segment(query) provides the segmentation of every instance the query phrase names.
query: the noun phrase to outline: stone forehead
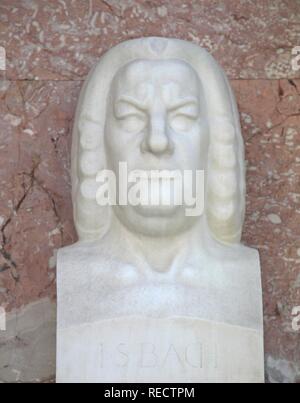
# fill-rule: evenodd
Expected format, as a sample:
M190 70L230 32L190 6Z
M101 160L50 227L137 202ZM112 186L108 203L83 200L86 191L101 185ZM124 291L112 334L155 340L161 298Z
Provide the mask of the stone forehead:
M175 83L182 84L183 89L191 90L194 93L198 92L199 84L199 78L192 66L185 62L180 60L158 60L154 61L146 60L138 60L129 63L120 69L117 73L114 79L114 85L119 93L119 90L123 91L135 89L140 84L150 83L167 84L172 82Z

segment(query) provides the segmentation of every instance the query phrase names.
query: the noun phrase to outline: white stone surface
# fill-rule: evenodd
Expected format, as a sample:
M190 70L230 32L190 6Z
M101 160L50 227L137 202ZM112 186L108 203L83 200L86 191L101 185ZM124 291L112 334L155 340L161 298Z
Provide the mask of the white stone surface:
M159 38L143 38L118 45L103 56L86 81L80 97L73 133L72 167L74 218L79 237L79 243L58 251L58 327L57 382L107 382L152 380L171 381L263 381L263 340L262 295L258 252L240 244L245 204L245 188L243 144L235 99L223 71L206 51L188 42ZM137 169L149 170L205 170L206 183L204 214L187 218L185 206L99 206L96 200L97 174L101 169L110 169L116 173L120 182L124 180L118 173L118 162L127 162L130 171ZM123 371L112 363L106 371L97 352L102 343L113 346L124 339L145 344L154 339L160 360L167 344L182 342L186 347L200 338L210 351L214 339L218 358L218 366L199 368L195 371L187 365L183 370L173 370L172 362L163 369L153 368L143 372L138 361Z
M69 383L86 382L113 382L141 382L167 383L184 382L228 382L261 382L264 377L263 348L263 339L261 333L252 329L196 319L180 318L155 319L136 317L125 317L127 318L88 323L73 327L68 327L61 330L61 344L57 347L64 353L59 356L57 377ZM76 355L77 365L69 365L73 360Z

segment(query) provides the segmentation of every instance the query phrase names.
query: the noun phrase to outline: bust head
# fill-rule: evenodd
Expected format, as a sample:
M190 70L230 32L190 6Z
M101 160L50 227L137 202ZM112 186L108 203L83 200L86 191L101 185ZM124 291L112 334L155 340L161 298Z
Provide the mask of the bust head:
M75 221L80 239L99 239L108 228L112 212L129 229L148 235L159 236L182 231L201 218L204 227L218 240L227 243L239 242L243 223L244 205L244 191L243 148L236 106L228 83L222 70L206 51L187 42L170 39L148 38L122 43L107 53L91 73L82 91L74 129L72 165L73 181L73 194ZM100 207L96 202L96 175L99 170L109 168L118 174L118 165L121 161L127 163L129 171L140 169L147 171L154 170L206 170L205 212L203 217L186 217L184 206L132 206Z

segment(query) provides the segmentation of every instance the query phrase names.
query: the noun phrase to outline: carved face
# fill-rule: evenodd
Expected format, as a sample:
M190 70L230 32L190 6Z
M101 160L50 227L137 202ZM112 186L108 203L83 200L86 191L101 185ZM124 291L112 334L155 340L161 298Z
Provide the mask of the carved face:
M190 170L205 169L207 161L208 141L208 127L206 119L205 104L201 84L196 73L187 63L179 61L145 61L141 60L128 64L118 72L113 81L110 94L105 132L105 141L108 167L118 175L119 162L127 162L129 171L138 169L147 171L154 170ZM136 231L150 235L160 235L172 234L184 230L194 222L195 218L186 217L184 206L128 206L116 206L115 211L120 220L128 227Z

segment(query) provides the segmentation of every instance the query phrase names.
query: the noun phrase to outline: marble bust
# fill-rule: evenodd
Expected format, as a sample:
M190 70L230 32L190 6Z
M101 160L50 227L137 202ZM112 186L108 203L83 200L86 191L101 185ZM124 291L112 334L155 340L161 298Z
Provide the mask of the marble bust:
M79 239L78 243L60 250L58 256L58 323L57 378L58 382L181 382L263 382L263 340L262 295L258 252L241 244L245 205L245 183L243 143L236 102L225 74L216 62L204 49L185 41L160 38L142 38L120 44L105 54L87 78L81 93L74 125L72 155L72 179L74 219ZM98 174L102 170L114 171L118 186L125 180L118 168L120 162L126 163L129 171L173 170L194 172L201 169L204 173L204 211L197 215L186 215L186 205L136 204L100 205L97 200Z

